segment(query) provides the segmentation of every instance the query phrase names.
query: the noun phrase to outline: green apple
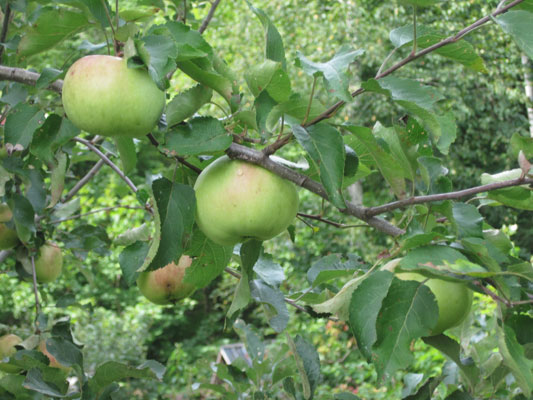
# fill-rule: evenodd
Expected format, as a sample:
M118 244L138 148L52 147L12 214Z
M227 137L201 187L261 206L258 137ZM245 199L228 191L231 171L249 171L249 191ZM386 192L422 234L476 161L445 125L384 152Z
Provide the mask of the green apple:
M16 350L15 346L21 343L22 339L16 335L12 334L8 334L0 337L0 360L5 358L10 357L15 354L17 350ZM21 371L21 368L14 365L8 363L0 362L0 371L11 373L17 373Z
M137 280L137 284L141 292L147 299L156 304L169 304L183 299L194 293L195 286L183 283L186 269L192 264L192 259L188 256L184 255L179 259L178 264L171 263L162 268L152 271L147 271L141 272Z
M472 304L473 297L472 292L465 284L457 282L452 282L440 279L428 278L420 274L412 272L396 273L396 277L403 280L412 280L420 282L425 281L425 285L430 289L436 298L439 311L439 314L436 326L431 330L430 335L437 335L450 328L459 325L465 319L469 312Z
M299 200L295 186L290 182L257 165L238 160L232 160L224 155L212 163L199 176L194 187L197 201L196 220L199 227L206 236L216 243L223 245L233 245L251 238L263 241L275 237L286 229L294 219L297 213Z
M43 283L48 283L54 281L61 274L63 259L61 249L52 243L46 243L39 249L39 253L35 260L36 277L38 282Z
M49 366L53 368L57 368L64 372L66 374L67 374L71 371L71 367L68 367L63 365L59 363L55 357L51 355L47 349L46 343L46 339L42 339L39 343L37 349L46 356L49 360Z
M0 204L0 250L6 250L15 247L18 242L18 237L16 231L7 227L5 223L12 219L12 212L6 204Z
M165 103L165 94L156 85L144 68L127 68L127 60L116 57L104 55L90 55L77 60L69 69L65 77L62 92L62 98L64 109L71 122L79 128L93 134L115 137L140 137L146 135L157 123L163 111Z

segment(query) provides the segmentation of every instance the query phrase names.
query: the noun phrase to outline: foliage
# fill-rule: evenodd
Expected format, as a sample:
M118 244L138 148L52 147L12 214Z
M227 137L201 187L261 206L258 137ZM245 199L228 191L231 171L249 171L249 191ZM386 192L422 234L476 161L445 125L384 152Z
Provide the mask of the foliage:
M91 1L21 2L1 1L4 28L1 39L2 143L0 150L0 202L8 205L14 215L4 224L17 232L17 246L0 252L0 333L14 333L25 339L8 361L24 372L0 375L0 397L17 399L57 397L89 399L177 397L194 398L381 399L530 398L533 392L531 323L533 298L530 229L533 140L527 136L528 123L519 61L520 51L532 58L533 10L530 0L481 4L419 0L379 3L368 1L203 2L129 0L121 2ZM248 240L232 249L209 241L195 223L196 198L193 187L199 172L223 154L256 164L299 186L300 214L286 232L266 243ZM83 55L112 53L125 57L129 68L144 69L159 88L166 90L166 111L150 134L140 139L109 140L79 129L66 116L58 94L67 68ZM421 282L398 280L385 263L399 256L398 270L467 285L476 294L473 310L461 325L436 336L428 336L438 319L433 293ZM157 270L185 254L194 259L183 280L197 289L191 297L168 307L157 307L143 300L133 284L140 272ZM59 244L64 254L63 272L57 281L37 285L34 264L40 246L49 241ZM214 363L221 344L245 342L248 358ZM42 338L59 363L69 368L69 379L36 349ZM362 199L352 193L356 186L363 187ZM476 19L484 30L474 31ZM456 189L469 189L468 197Z

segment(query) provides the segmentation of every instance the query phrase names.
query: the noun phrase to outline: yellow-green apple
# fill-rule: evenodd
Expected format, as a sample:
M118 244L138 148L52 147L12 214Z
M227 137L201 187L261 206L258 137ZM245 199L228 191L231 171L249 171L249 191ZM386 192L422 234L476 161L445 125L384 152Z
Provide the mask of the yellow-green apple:
M61 273L63 262L63 256L60 248L54 244L50 243L46 243L40 247L38 255L35 259L36 280L41 283L48 283L54 281Z
M6 250L15 247L18 242L17 234L15 230L9 228L5 223L12 219L12 213L7 204L0 204L0 250Z
M420 274L412 272L405 272L403 273L397 273L396 277L402 280L412 280L420 282L425 281L424 284L429 288L436 298L439 312L437 323L430 333L431 336L439 334L450 328L458 325L465 319L469 312L472 304L473 297L472 292L465 284L458 282L453 282L440 279L428 278Z
M192 259L188 256L184 255L179 259L178 264L170 263L164 267L153 271L145 271L141 272L137 280L137 284L141 292L147 299L156 304L169 304L184 299L193 293L195 289L194 285L183 283L186 269L192 264Z
M12 334L6 334L0 338L0 360L5 358L10 357L15 354L17 350L15 346L21 343L22 339L16 335ZM6 362L0 362L0 371L11 373L17 373L21 371L21 368L10 364Z
M275 237L286 229L294 219L297 213L299 200L295 186L290 182L257 165L238 160L232 160L224 155L212 163L199 176L194 187L197 201L196 220L199 227L206 236L214 242L223 245L233 245L251 238L263 241Z
M157 123L162 113L165 103L165 94L157 86L144 68L128 68L126 59L104 55L90 55L77 60L69 69L65 77L62 92L62 98L64 109L71 122L79 128L93 134L115 137L140 137L146 135Z

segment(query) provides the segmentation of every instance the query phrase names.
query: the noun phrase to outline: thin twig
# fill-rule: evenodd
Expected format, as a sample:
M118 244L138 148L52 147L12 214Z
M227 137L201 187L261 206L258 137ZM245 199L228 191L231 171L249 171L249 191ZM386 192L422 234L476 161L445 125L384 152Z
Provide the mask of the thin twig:
M119 206L115 206L107 207L95 210L80 214L75 215L52 221L49 223L54 224L61 223L67 221L82 218L82 217L90 215L101 212L111 211L115 209L123 209L142 210L146 210L146 208L145 207L137 206L117 205Z
M71 190L67 194L62 200L61 202L64 203L68 202L71 199L80 191L82 187L86 184L98 173L101 168L105 163L103 159L100 159L83 178L81 178Z
M33 286L35 300L36 316L35 320L36 334L40 334L41 330L37 322L39 314L40 314L41 310L38 291L37 279L36 274L35 259L33 255L31 257L32 270Z
M106 16L110 26L113 36L114 49L115 55L117 55L119 51L118 42L116 38L115 28L114 28L112 19L108 8L105 0L101 0L102 5L105 11ZM118 10L117 8L117 12L118 14Z
M340 223L326 219L319 215L315 215L302 213L297 213L298 216L326 223L326 224L339 228L343 229L356 228L369 228L370 226L366 224L358 224L348 225Z
M2 25L2 29L0 35L0 43L5 43L7 36L8 29L11 16L11 8L9 3L7 3L6 6ZM5 49L4 45L0 45L0 64L2 61L3 53Z
M376 75L375 79L379 79L389 75L409 63L439 48L458 41L473 30L490 21L494 17L507 11L511 8L523 2L525 0L516 0L505 6L497 9L489 15L482 18L455 34L431 46L426 48L415 54L411 54L388 69L380 74ZM303 127L313 125L323 120L333 117L340 108L347 103L343 101L339 101L308 123ZM351 94L353 98L364 92L364 89L360 88Z
M396 201L376 207L367 208L365 212L366 216L374 216L400 208L412 205L447 200L459 199L468 196L474 195L479 193L491 191L509 187L533 184L533 178L528 178L522 179L521 178L501 182L497 182L466 189L454 192L436 194L413 197Z
M309 116L313 100L317 82L318 78L317 76L314 76L312 87L309 100L304 119L302 123L302 125L305 125Z
M265 147L262 151L262 153L266 156L268 156L273 154L282 147L289 143L291 141L292 137L292 133L290 133L286 135L285 136L278 139L273 143Z
M214 15L215 11L218 6L220 2L220 0L215 0L211 5L211 7L206 17L202 23L198 31L201 34L206 30L208 26Z
M137 188L129 178L121 171L119 167L114 164L110 159L90 142L84 139L76 137L73 140L83 144L96 154L108 165L123 179L133 192L137 192Z

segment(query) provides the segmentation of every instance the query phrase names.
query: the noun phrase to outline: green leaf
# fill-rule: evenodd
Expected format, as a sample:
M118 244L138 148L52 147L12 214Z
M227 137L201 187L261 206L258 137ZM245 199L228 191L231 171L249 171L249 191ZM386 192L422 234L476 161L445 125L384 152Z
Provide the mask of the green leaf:
M487 197L497 201L505 205L520 209L529 210L533 210L533 192L526 187L517 186L502 189L494 190L487 193ZM516 179L520 178L522 171L520 168L511 170L492 175L484 173L481 177L481 181L482 185Z
M64 71L52 68L45 67L42 71L37 81L36 80L35 86L37 89L41 89L47 87L53 82L61 77L64 73Z
M212 96L212 90L204 85L197 85L176 95L166 106L166 115L167 125L171 127L178 124L188 118L194 115L202 106L210 101Z
M245 78L248 86L254 97L258 97L262 91L266 90L272 99L279 103L287 101L291 94L291 89L290 78L283 68L282 63L269 60L265 60L263 63L253 66L245 72Z
M304 97L297 93L292 95L286 102L279 104L268 110L269 114L266 120L266 126L268 131L273 131L283 115L287 116L294 117L291 123L295 124L303 122L307 115L307 121L309 121L321 114L324 108L316 98L314 98L309 109L309 97ZM264 93L262 93L258 99L262 97ZM272 98L269 95L268 98ZM286 120L290 120L287 117Z
M310 392L310 396L306 399L312 399L315 390L320 380L320 360L317 352L313 345L298 335L294 340L296 352L303 365L303 368L305 372L305 377L309 384Z
M129 378L144 379L154 379L161 380L165 370L165 367L161 364L153 360L149 360L137 367L138 368L114 361L108 361L98 366L93 377L89 379L88 384L89 388L99 397L99 395L106 387L115 382L119 382Z
M91 14L100 24L104 28L109 27L109 22L106 13L106 8L111 11L111 9L107 0L103 1L99 0L81 0L82 3L87 7Z
M443 95L433 88L429 86L425 86L417 81L411 79L388 76L380 79L379 80L371 79L363 83L362 86L367 91L379 93L387 95L396 101L405 101L413 103L419 107L427 110L431 110L436 102L443 99Z
M201 59L197 59L193 60L185 60L177 63L177 67L194 80L206 86L211 88L217 92L226 100L228 104L231 104L233 86L231 81L222 75L211 69L205 63L201 63Z
M460 40L437 49L433 53L437 54L457 62L475 71L482 72L487 72L482 58L476 52L473 46L465 40ZM417 23L417 47L425 49L443 40L447 37L438 33L433 29ZM390 32L390 40L396 48L412 43L413 39L413 25L411 24L395 29Z
M199 117L191 119L188 123L179 125L167 132L166 137L165 149L172 155L184 155L182 156L210 153L226 150L232 144L232 138L226 131L220 121L212 117Z
M64 188L65 177L67 170L68 159L66 153L60 152L56 155L57 163L52 169L51 178L51 186L50 190L51 194L50 202L47 208L51 208L55 206L59 201Z
M48 383L43 379L43 375L40 369L36 368L33 368L28 371L22 387L42 394L57 398L66 398L66 390L60 390L52 383Z
M252 239L248 240L241 245L240 252L241 263L242 271L250 276L252 274L253 268L263 251L262 242L257 240Z
M176 61L183 61L198 58L209 57L213 55L213 51L210 45L205 40L201 34L197 31L193 30L188 26L180 22L174 21L166 22L166 27L174 40L177 50L178 55Z
M149 244L142 241L137 241L123 249L119 257L119 262L122 274L128 287L134 284L138 276L138 271L143 265L149 250Z
M431 245L429 246L419 247L411 251L399 262L398 267L403 270L408 271L415 271L430 277L442 278L443 276L437 273L439 271L461 272L460 268L454 268L454 264L461 260L468 261L466 257L461 253L453 248L447 246L437 245Z
M473 363L463 363L461 356L461 345L454 340L443 334L423 338L424 342L432 346L441 352L454 362L460 369L466 379L468 385L472 390L477 385L481 373L477 366Z
M26 191L26 196L32 205L33 209L37 214L41 214L43 211L45 206L47 194L45 188L42 172L41 170L31 169L29 172L30 183L30 187Z
M0 102L8 104L12 107L14 107L18 104L25 101L28 95L28 90L24 85L17 83L12 83L7 87L3 88L2 93L2 97L0 98Z
M270 114L277 114L273 124L277 124L283 112L278 112L279 108L275 100L271 98L267 91L263 91L254 101L254 105L256 112L256 122L258 127L259 133L263 136L272 131L271 127L269 125Z
M122 166L123 171L126 175L133 170L136 166L137 162L137 156L134 142L132 138L126 137L114 137L114 142L120 155Z
M516 132L512 136L510 141L511 147L511 153L513 157L517 158L520 151L523 151L525 156L529 159L533 159L533 137L527 137L523 136Z
M420 173L424 182L426 186L426 193L440 193L440 188L438 184L440 178L446 176L448 173L448 168L443 167L441 159L434 157L419 157L417 160L419 164Z
M172 71L176 68L176 64L174 60L177 56L177 50L173 40L167 36L159 35L150 35L142 38L134 40L137 51L144 64L145 64L151 77L161 90L165 90L166 86L166 74Z
M327 86L332 93L338 98L346 102L350 102L352 97L348 89L348 77L346 73L350 64L360 55L364 53L363 49L353 50L348 45L343 45L336 53L331 60L321 63L313 62L306 58L301 52L297 52L298 63L307 74L313 76L323 76Z
M341 193L345 159L345 154L344 143L340 134L337 130L330 125L325 123L320 123L306 129L299 125L293 125L292 130L297 140L306 151L317 166L320 172L320 178L325 188L331 203L339 208L345 208L345 202Z
M83 356L81 350L75 345L70 341L62 337L55 336L46 340L46 349L51 355L55 357L59 364L69 367L77 365L81 370L83 367Z
M483 224L483 218L476 207L472 204L458 203L454 203L452 209L454 221L459 238L470 237L476 237L483 238L483 232L482 228Z
M273 261L271 256L267 255L261 255L257 261L254 265L253 270L258 276L262 281L273 287L279 287L280 285L285 279L283 268L278 264Z
M364 279L364 275L352 279L346 283L338 293L333 297L321 303L312 305L315 312L320 313L336 314L340 320L345 321L349 319L349 307L353 292Z
M227 317L230 318L238 311L244 309L249 303L251 299L251 294L250 289L249 278L247 274L243 273L235 289L234 296L230 307L227 313Z
M138 241L149 241L151 233L150 227L145 222L141 226L129 229L125 231L116 237L113 243L118 246L128 246Z
M372 359L380 376L389 376L399 369L410 365L413 361L413 355L409 348L411 341L420 337L428 335L437 322L438 314L438 306L434 295L427 286L413 281L404 281L394 278L382 305L376 324L377 339L373 347Z
M430 400L433 396L434 391L444 378L444 376L440 376L438 377L433 377L429 379L421 386L417 392L408 396L403 398L402 400Z
M246 0L249 7L259 19L263 26L265 31L266 46L265 53L266 58L277 62L281 62L284 69L286 66L285 52L282 38L278 31L263 10L253 7L250 2Z
M358 153L361 158L368 154L371 156L384 178L388 182L396 196L400 198L405 197L406 187L405 181L406 175L401 163L394 158L392 154L378 142L372 132L369 128L347 125L342 127L353 134L364 150Z
M393 274L388 271L379 271L372 274L361 282L354 290L351 297L349 309L349 325L357 341L358 347L362 354L370 361L372 352L372 347L377 340L376 321L381 308L382 308L382 303L387 294L393 278Z
M289 315L283 294L279 289L275 289L269 286L261 280L254 280L250 282L251 290L251 295L256 301L270 305L276 313L274 316L270 317L268 323L278 333L282 332L286 327L289 319Z
M59 147L65 144L81 132L77 127L76 127L67 119L55 114L50 114L42 126L36 130L34 136L30 149L31 153L35 155L43 161L47 163L54 163L54 154Z
M18 56L23 57L30 56L49 49L53 47L65 39L85 29L90 25L85 15L62 8L57 9L49 9L41 13L35 22L30 26L26 30L22 35L18 48Z
M36 232L35 221L35 215L33 207L27 198L19 194L14 193L9 204L13 214L13 221L14 221L18 237L24 242L28 242L31 238L32 234Z
M194 219L196 204L194 192L191 186L171 182L165 178L156 179L152 184L152 188L157 207L157 216L160 221L160 237L153 239L158 242L157 252L151 261L147 270L155 270L161 268L174 261L177 262L180 257L183 253L185 247L191 236Z
M186 271L184 279L184 283L189 283L194 285L198 288L202 288L208 285L214 279L220 275L228 264L232 254L232 246L222 246L215 243L210 240L198 229L194 230L190 246L184 253L194 259L192 263Z
M520 10L511 10L497 17L496 16L496 21L505 32L511 35L518 46L532 61L533 59L533 25L531 22L533 17L533 13Z
M357 260L351 260L347 262L342 262L337 254L331 254L320 259L313 263L307 273L307 279L310 284L315 287L332 279L352 275L355 269L361 265Z
M503 330L500 330L498 337L500 352L503 357L503 362L512 372L519 386L526 397L530 397L533 391L533 362L525 357L524 352L524 348L518 342L515 334L512 328L504 325Z
M30 105L26 103L22 103L13 108L12 111L7 116L5 124L4 139L5 143L11 143L14 147L17 143L26 149L31 142L35 131L45 123L45 115L44 111L35 106Z

